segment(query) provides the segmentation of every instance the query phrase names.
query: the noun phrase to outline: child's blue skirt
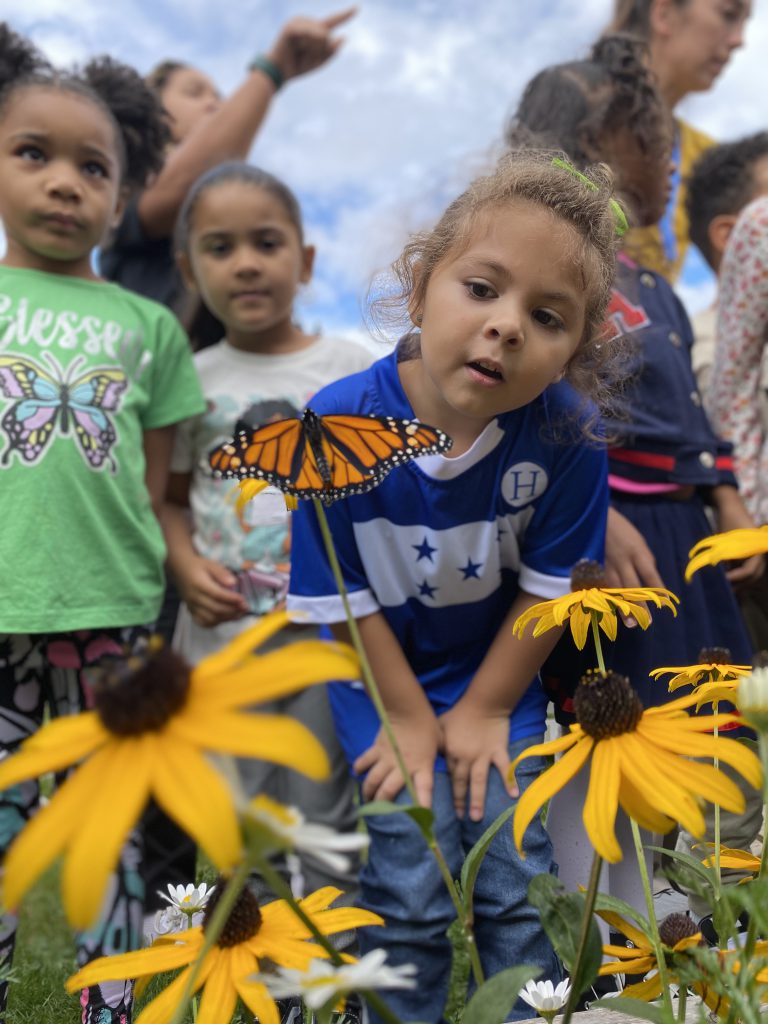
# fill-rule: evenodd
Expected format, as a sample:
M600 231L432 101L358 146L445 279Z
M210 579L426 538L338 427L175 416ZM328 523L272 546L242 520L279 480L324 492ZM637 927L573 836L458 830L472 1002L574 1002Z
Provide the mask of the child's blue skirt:
M730 650L732 664L752 664L751 644L732 588L725 576L724 566L707 567L694 574L690 583L685 582L684 575L690 549L702 538L714 532L698 495L684 502L662 496L640 497L612 492L612 505L633 524L644 537L655 557L658 570L665 586L681 600L675 617L670 610L650 607L653 619L648 631L627 627L619 620L617 641L613 644L601 633L606 666L629 677L645 708L656 706L685 695L691 687L682 687L670 693L667 685L669 676L655 682L648 674L655 667L697 665L701 648L721 646ZM542 679L555 704L557 719L564 724L573 721L570 698L582 672L597 665L591 639L583 652L577 652L568 632L542 670ZM721 704L720 711L731 710Z

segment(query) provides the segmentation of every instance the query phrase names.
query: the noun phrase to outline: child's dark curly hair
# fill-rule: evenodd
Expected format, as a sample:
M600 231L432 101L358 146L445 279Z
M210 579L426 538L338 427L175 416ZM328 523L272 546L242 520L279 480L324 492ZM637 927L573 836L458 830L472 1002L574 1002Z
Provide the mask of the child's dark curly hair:
M536 137L537 144L565 150L576 165L582 167L595 160L589 149L598 149L598 139L625 127L644 153L662 156L669 151L672 125L645 61L646 49L643 41L626 34L603 36L595 45L588 59L548 67L535 76L526 87L516 112L506 125L505 140L512 149L528 145L532 132Z
M24 88L41 88L71 92L89 99L106 112L115 127L116 146L121 166L123 183L132 189L142 189L150 176L161 167L170 135L166 116L157 97L135 70L106 56L91 60L85 67L68 72L57 71L42 56L33 45L14 32L5 23L0 23L0 116L14 94Z
M689 219L689 232L691 240L700 250L710 265L714 265L715 259L709 236L709 228L713 218L724 215L736 215L756 196L755 165L764 160L768 165L768 132L763 131L734 141L711 147L696 161L688 180L686 203Z

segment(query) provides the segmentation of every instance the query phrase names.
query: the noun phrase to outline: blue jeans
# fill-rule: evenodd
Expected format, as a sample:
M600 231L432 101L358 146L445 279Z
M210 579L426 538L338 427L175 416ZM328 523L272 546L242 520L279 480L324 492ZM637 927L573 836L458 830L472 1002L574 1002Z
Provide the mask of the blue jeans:
M434 858L415 824L405 813L366 817L370 840L369 857L361 876L362 904L385 918L385 926L359 930L361 954L384 947L391 965L413 963L419 968L417 989L384 991L381 996L402 1020L441 1024L448 986L452 948L445 934L456 913ZM538 913L527 901L528 884L535 875L554 871L551 841L537 816L525 833L525 861L519 857L514 846L511 821L498 831L481 865L474 893L475 937L486 979L508 967L523 963L541 966L544 979L560 980L560 964L540 923ZM450 780L446 772L436 772L432 807L435 814L435 834L454 878L458 879L465 856L493 821L513 803L495 766L490 769L484 817L479 823L455 816ZM544 759L534 756L521 762L516 775L521 792L544 770ZM529 1008L511 998L506 1020L536 1016ZM529 737L510 745L510 759L541 738ZM404 789L395 802L407 805L411 800ZM380 1024L380 1017L371 1012L370 1024Z

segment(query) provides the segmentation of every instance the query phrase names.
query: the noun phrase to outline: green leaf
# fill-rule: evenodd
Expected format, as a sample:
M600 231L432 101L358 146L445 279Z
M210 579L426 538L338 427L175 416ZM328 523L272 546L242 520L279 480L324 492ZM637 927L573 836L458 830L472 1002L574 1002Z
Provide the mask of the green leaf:
M649 937L650 929L648 920L635 908L623 900L600 892L596 893L595 908L596 911L610 911L618 914L624 918L633 922L645 934Z
M680 851L652 845L645 845L645 849L662 853L667 857L674 861L684 864L705 881L709 886L713 886L714 876L714 868L703 865L701 860L690 854Z
M417 805L402 805L384 800L380 801L374 801L363 805L359 810L360 816L368 816L399 813L405 813L414 820L422 834L429 844L434 841L433 829L434 817L433 811L429 808Z
M475 992L467 1005L463 1019L463 1024L488 1024L504 1021L517 998L519 992L529 980L535 979L542 973L541 968L528 965L520 965L499 972L480 986Z
M480 838L474 845L465 858L461 873L461 886L464 897L464 905L471 913L475 882L484 857L492 840L514 812L515 805L504 810L499 816L486 830Z
M602 962L602 943L594 917L590 920L586 942L586 947L579 970L575 975L582 923L587 908L584 894L567 892L560 881L554 875L542 874L535 877L528 886L528 901L539 910L542 925L556 950L571 974L571 983L579 994L583 992L596 976Z
M653 1024L664 1024L665 1016L662 1007L639 999L620 996L618 997L598 999L590 1004L590 1010L596 1008L605 1008L613 1011L649 1021Z

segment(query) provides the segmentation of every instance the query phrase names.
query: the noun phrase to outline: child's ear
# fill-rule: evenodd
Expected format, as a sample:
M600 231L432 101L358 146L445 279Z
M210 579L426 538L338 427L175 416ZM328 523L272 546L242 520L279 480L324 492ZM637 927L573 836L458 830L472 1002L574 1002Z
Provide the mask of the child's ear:
M715 217L710 221L707 229L708 239L711 247L717 259L718 265L723 256L728 240L738 218L736 214L723 214Z
M300 282L305 285L310 281L312 276L316 252L315 246L311 245L307 245L302 247L302 267L300 277Z
M109 227L115 229L119 226L123 218L128 200L130 196L130 190L127 186L123 186L119 189L116 205L109 222Z
M188 254L183 251L178 251L175 255L177 266L185 286L192 293L197 293L197 285Z

